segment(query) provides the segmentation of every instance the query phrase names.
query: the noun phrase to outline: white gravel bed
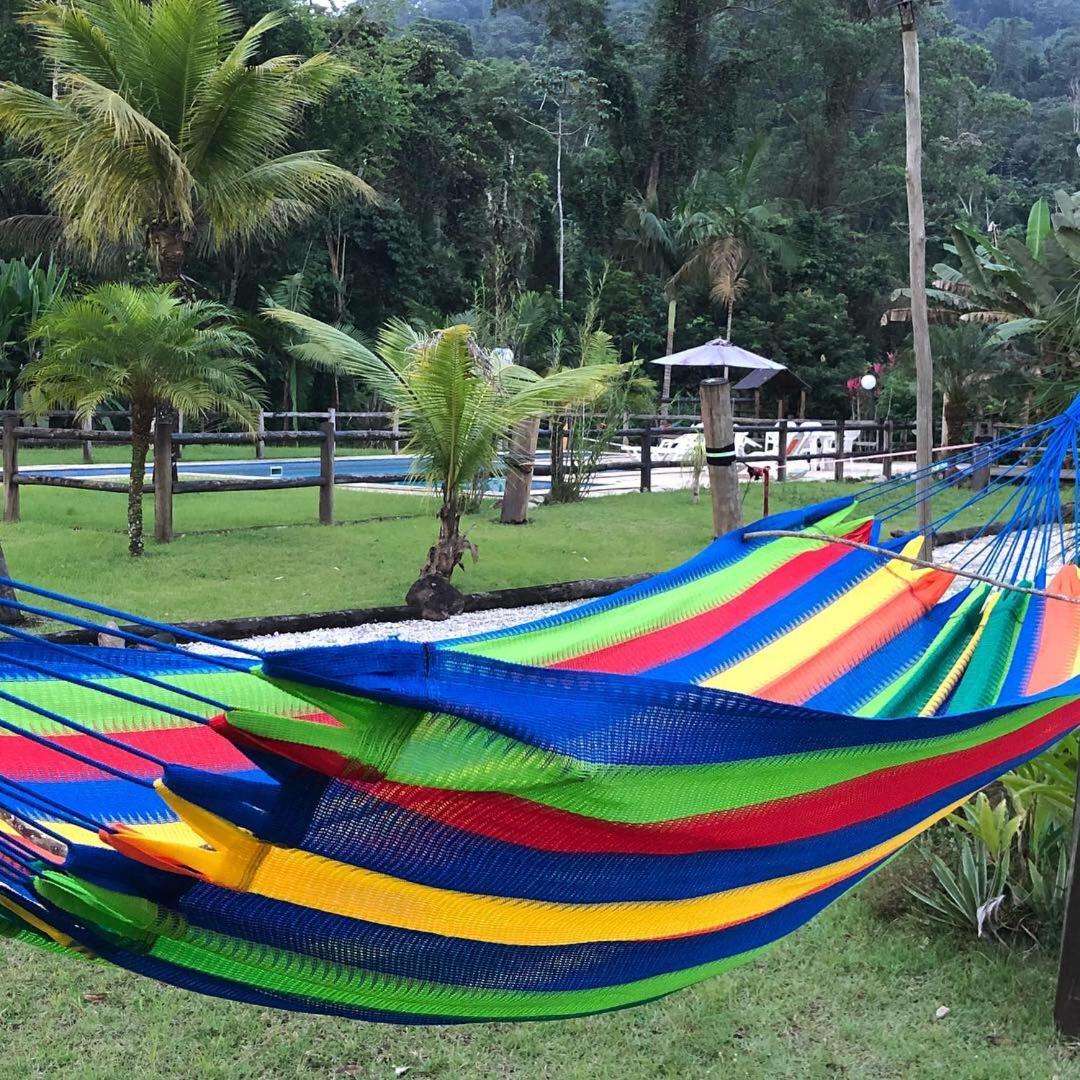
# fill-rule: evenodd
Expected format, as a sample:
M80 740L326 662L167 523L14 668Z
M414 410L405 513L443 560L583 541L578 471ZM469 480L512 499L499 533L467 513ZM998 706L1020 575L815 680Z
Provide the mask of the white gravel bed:
M370 623L345 628L325 629L299 633L283 633L236 640L238 644L263 652L272 652L302 648L354 644L395 638L410 641L429 641L474 635L536 620L576 606L583 601L544 604L508 609L495 609L461 614L440 622L423 620ZM218 653L226 651L213 646L197 644L191 646L192 651L204 653Z

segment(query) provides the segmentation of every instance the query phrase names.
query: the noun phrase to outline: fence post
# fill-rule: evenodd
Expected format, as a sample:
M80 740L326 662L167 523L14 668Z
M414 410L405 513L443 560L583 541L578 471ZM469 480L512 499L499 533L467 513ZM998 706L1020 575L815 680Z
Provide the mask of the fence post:
M171 422L157 418L154 428L154 469L155 521L154 530L155 540L161 543L169 543L173 538L173 431Z
M507 467L500 513L500 522L506 524L523 524L527 521L539 428L539 416L519 422L510 432L510 440L506 461Z
M263 459L265 456L265 413L260 411L258 419L255 441L255 459Z
M18 472L18 442L16 432L18 421L17 416L5 416L3 422L2 467L3 471L4 506L4 521L8 523L18 522L20 518L20 509L19 490L17 478Z
M642 430L641 441L640 468L640 483L639 488L640 492L651 492L651 451L652 425L651 420L646 420Z
M845 433L846 425L844 419L841 418L836 424L835 441L834 478L838 483L844 480L844 461Z
M893 420L887 419L883 425L883 451L884 455L883 468L883 479L890 480L893 474Z
M400 452L400 442L399 438L400 432L400 416L399 411L395 409L391 414L391 428L393 437L391 445L393 454L397 456Z
M322 525L332 525L334 521L335 452L336 440L336 429L332 419L321 424L322 438L320 458L319 521Z
M788 420L781 418L778 425L778 443L777 482L783 482L787 480L788 434Z
M94 459L93 454L92 442L89 440L84 440L81 445L82 455L82 460L84 464L92 464ZM93 419L92 415L87 415L82 420L80 425L82 430L87 431L91 431L93 426Z
M742 523L741 507L738 488L730 382L726 379L709 379L701 382L699 390L712 506L714 535L719 536L738 528Z

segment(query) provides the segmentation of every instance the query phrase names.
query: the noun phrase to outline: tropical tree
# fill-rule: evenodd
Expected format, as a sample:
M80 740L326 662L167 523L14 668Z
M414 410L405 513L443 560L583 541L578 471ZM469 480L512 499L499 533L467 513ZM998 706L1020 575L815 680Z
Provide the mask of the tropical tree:
M30 263L22 259L0 261L0 360L6 385L4 399L7 408L15 408L16 376L31 356L25 338L30 328L66 290L68 275L51 260L43 267L39 258Z
M222 0L87 0L71 3L50 1L31 7L23 19L36 30L41 50L56 76L54 98L11 82L0 83L0 129L36 156L41 187L53 214L8 219L8 228L37 239L62 237L97 256L107 245L150 247L162 282L180 279L189 249L230 249L275 235L339 196L374 194L365 182L328 161L319 149L285 153L303 107L321 101L349 68L324 52L311 57L275 56L256 62L266 34L284 20L282 13L267 14L243 33L238 18Z
M497 443L520 421L550 413L568 404L593 399L619 370L618 365L605 364L563 369L543 377L526 367L503 363L477 345L471 326L462 324L433 332L422 332L397 319L381 328L374 352L339 329L291 310L270 308L264 314L299 331L305 339L293 348L306 361L323 362L329 356L346 359L360 376L401 418L411 437L406 449L413 454L416 473L437 489L440 498L438 538L429 551L419 579L436 578L446 583L468 553L477 554L474 546L461 532L461 518L467 493L478 477L491 475L498 467Z
M1008 369L1009 349L996 340L993 328L971 322L931 327L931 346L934 359L934 387L941 399L942 445L962 441L971 419L993 395L996 383Z
M73 408L79 420L92 415L104 402L125 402L130 406L132 447L128 507L129 552L135 557L144 553L142 500L146 462L155 410L164 405L196 417L214 410L253 430L259 414L258 375L248 359L254 350L251 337L238 328L228 308L214 302L181 300L171 284L142 287L111 283L100 286L82 296L62 300L38 320L28 335L41 352L23 371L19 381L26 390L25 409L34 416L53 408ZM171 468L171 462L155 462L156 468Z
M754 280L767 284L770 260L789 268L795 261L795 250L782 231L788 220L779 201L761 197L766 140L760 136L753 141L734 168L722 176L709 172L696 173L676 210L675 247L686 254L672 279L673 286L700 280L708 285L710 297L726 310L726 339L731 338L735 304Z

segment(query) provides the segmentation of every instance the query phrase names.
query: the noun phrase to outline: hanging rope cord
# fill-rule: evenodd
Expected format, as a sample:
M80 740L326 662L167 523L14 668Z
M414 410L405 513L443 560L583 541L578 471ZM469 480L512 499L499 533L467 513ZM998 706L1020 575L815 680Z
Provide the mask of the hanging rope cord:
M847 538L832 536L822 532L786 530L764 530L745 533L743 539L747 541L766 539L791 538L817 542L827 542L877 555L920 568L939 570L970 580L1005 590L1061 601L1072 604L1080 604L1080 597L1072 597L1033 587L1019 585L986 575L944 564L939 564Z

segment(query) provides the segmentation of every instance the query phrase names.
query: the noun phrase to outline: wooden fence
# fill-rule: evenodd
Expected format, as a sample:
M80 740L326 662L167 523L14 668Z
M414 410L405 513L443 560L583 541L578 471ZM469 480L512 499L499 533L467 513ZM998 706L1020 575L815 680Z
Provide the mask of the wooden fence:
M170 468L154 468L152 489L155 501L155 538L166 543L173 537L173 500L181 494L318 488L318 522L332 525L335 513L335 486L342 484L401 484L405 477L399 472L384 474L356 474L339 471L338 442L395 447L408 438L390 413L332 413L264 414L270 419L321 420L317 429L272 430L263 425L254 433L228 432L176 432L169 423L157 423L154 434L154 462L170 462ZM830 461L835 480L845 480L849 462L872 458L881 461L884 477L892 476L894 461L911 451L896 448L911 430L911 425L843 421L813 425L783 420L770 422L740 421L734 427L736 434L757 435L775 434L776 453L741 454L737 461L751 467L774 466L776 480L786 480L793 462ZM2 467L3 515L5 522L19 521L21 488L31 486L128 493L127 479L98 479L19 469L20 448L48 445L131 445L130 431L103 431L84 428L53 428L21 426L15 413L3 416ZM266 444L319 446L319 474L300 477L183 478L176 464L184 448L207 445L254 446L256 458L264 456ZM696 415L673 417L631 417L632 424L609 433L609 438L633 442L636 455L620 457L616 451L591 467L597 473L637 473L637 490L650 493L656 471L687 469L684 461L657 461L653 453L655 442L691 431L673 426L680 422L697 423ZM793 435L818 432L833 436L835 449L789 455ZM858 427L863 448L859 452L846 450L847 433ZM378 427L338 428L338 420L358 420L386 424ZM551 465L539 464L531 470L535 477L551 476Z

